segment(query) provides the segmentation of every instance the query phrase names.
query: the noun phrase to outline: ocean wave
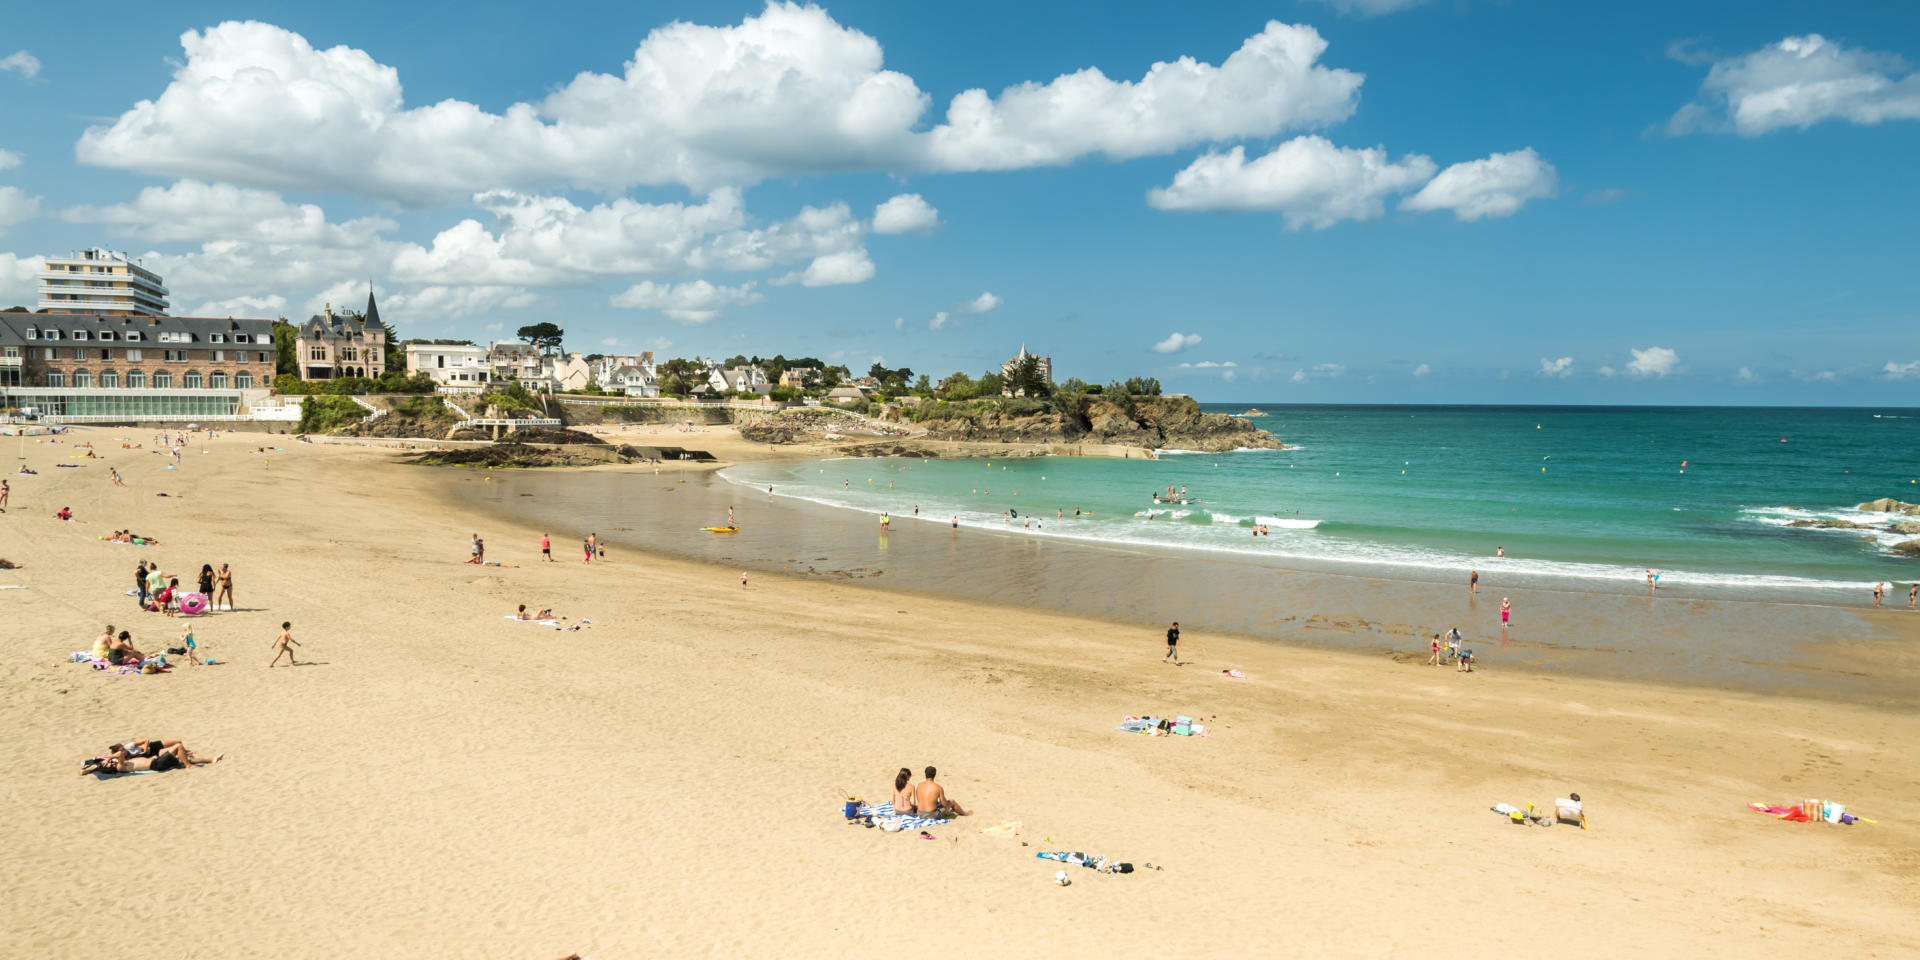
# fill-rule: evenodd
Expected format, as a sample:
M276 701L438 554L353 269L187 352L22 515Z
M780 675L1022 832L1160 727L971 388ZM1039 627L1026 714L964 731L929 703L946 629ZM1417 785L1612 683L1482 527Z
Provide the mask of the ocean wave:
M1317 519L1309 519L1257 516L1254 521L1259 524L1274 527L1309 530L1317 528L1322 521Z

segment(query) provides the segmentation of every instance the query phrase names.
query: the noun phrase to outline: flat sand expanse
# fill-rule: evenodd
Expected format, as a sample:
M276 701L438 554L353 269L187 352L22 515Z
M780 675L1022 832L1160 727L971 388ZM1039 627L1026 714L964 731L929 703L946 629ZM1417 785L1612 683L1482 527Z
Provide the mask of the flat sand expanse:
M0 756L5 756L1 955L68 957L636 957L1042 956L1914 956L1920 944L1920 716L1864 704L1486 671L1474 676L1382 657L1188 634L1185 666L1164 665L1158 630L755 574L621 552L604 565L578 562L579 531L552 530L558 564L540 563L535 532L449 505L431 475L379 447L319 446L242 434L195 442L176 472L149 450L118 449L148 432L110 428L34 444L0 523L0 555L28 566L0 574L13 651L0 667ZM227 662L155 676L104 676L65 661L112 621L147 651L172 645L182 622L138 611L124 592L141 557L190 579L202 563L232 563L240 609L194 620L201 652ZM883 800L895 768L930 764L975 816L920 836L847 826L837 812L848 792ZM80 759L133 736L176 738L227 759L207 769L100 780L75 775ZM1585 797L1595 829L1510 827L1488 806L1546 801L1571 790ZM1744 804L1832 797L1881 823L1848 827L1777 823ZM1122 716L1146 711L1218 717L1213 737L1150 739L1114 731ZM1095 851L1160 868L1112 878L1069 866L1073 885L1057 887L1040 849ZM502 619L521 601L594 623L566 632ZM280 621L292 620L304 665L266 669ZM510 568L463 565L472 531ZM1919 614L1873 614L1875 625L1913 640ZM162 545L122 547L95 538L129 525ZM977 832L1007 819L1023 823L1017 840ZM1872 668L1920 675L1911 655ZM83 437L106 459L67 460ZM86 525L50 519L67 504Z

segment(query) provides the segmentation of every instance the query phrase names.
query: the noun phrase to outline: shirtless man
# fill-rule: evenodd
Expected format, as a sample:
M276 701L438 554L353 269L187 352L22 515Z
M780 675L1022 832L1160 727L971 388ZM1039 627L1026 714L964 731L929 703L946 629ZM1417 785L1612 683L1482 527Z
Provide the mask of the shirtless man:
M1884 591L1886 586L1884 582L1880 582L1875 585L1873 592L1873 607L1877 608L1882 605Z
M914 788L915 798L915 808L918 816L929 817L969 816L970 812L961 807L957 802L947 796L942 786L935 781L936 768L928 765L925 769L925 779Z

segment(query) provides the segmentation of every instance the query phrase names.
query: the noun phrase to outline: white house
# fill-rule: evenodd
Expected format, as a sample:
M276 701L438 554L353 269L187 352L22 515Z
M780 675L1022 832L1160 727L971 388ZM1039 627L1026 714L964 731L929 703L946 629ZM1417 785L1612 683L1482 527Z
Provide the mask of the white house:
M526 343L510 342L491 342L488 347L489 372L494 380L515 380L532 390L552 390L557 386L556 367L554 358L543 353L538 347Z
M648 351L638 355L606 355L590 362L593 381L605 391L640 397L657 397L659 392L653 352Z
M707 369L707 381L709 389L714 392L750 392L764 395L770 392L772 388L763 369L752 366L737 367L724 369L716 365L710 365Z
M462 345L406 344L405 349L407 369L410 374L425 373L435 381L439 392L481 392L489 382L489 349L475 345Z

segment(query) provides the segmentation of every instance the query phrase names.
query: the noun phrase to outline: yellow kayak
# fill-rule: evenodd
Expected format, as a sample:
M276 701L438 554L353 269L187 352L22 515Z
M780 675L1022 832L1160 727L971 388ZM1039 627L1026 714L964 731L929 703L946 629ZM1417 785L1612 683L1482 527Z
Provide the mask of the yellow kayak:
M714 533L738 533L738 527L704 527L703 530Z

